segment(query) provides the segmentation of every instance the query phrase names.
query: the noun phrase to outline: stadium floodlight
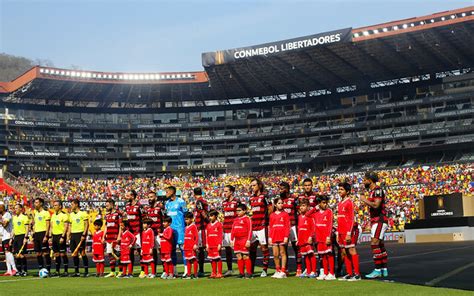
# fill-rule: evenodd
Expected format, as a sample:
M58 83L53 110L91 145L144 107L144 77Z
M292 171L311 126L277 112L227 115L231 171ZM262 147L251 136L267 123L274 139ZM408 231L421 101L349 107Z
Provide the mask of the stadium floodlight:
M112 79L112 75L110 74L108 74L107 77L108 79Z
M368 36L369 35L369 31L364 31L363 34L364 36Z
M97 74L96 73L92 73L92 78L96 78L97 76Z
M117 75L113 75L113 79L118 79L118 76Z
M383 32L387 32L389 30L387 28L383 28L382 30Z
M356 38L360 37L359 36L359 33L355 33L354 36Z
M144 75L142 74L139 75L139 80L143 80L144 79Z
M65 75L65 71L61 71L60 74L60 75L64 76Z
M70 76L72 74L68 71L66 71L66 76Z
M170 74L166 75L166 79L170 79L170 75L168 75Z
M55 73L57 75L59 75L60 71L58 70L56 70Z
M171 78L174 79L176 78L176 75L172 74L174 75L171 75Z
M71 77L75 77L76 76L76 72L74 71L71 72Z
M134 80L138 80L139 79L139 75L135 74L134 73L133 78Z
M86 77L86 73L85 72L81 72L81 77L84 78Z
M180 79L181 79L181 74L177 74L177 78Z
M420 21L420 25L424 25L426 23L424 21Z
M119 74L118 79L124 79L123 76L124 75L120 75Z
M123 79L128 80L129 80L129 75L128 74L124 74L123 77Z
M92 74L93 73L87 72L86 75L87 78L91 78Z
M441 16L441 20L444 21L447 19L443 16L442 18Z
M410 26L413 27L416 25L413 23L411 23Z
M144 76L145 80L150 80L150 75L149 74L145 74Z
M49 74L49 69L45 69L44 72L44 73Z
M379 34L379 33L378 29L374 29L373 32L375 34Z
M395 30L395 31L399 29L398 26L393 26L393 30Z
M466 13L462 13L461 16L464 17L466 16Z
M436 21L433 19L431 19L431 23L434 23Z
M98 74L97 78L98 77L100 79L102 79L102 74Z
M449 16L452 18L450 19L453 19L457 16L454 15Z
M40 68L40 73L44 73L44 69L42 68Z
M403 24L402 28L403 26L403 29L405 29L409 26L407 24Z

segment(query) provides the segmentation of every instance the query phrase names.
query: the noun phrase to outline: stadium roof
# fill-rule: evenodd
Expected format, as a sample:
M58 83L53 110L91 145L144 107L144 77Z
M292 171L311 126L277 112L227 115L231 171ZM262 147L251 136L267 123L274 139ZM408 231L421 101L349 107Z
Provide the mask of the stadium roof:
M204 72L174 73L112 73L35 67L11 82L0 82L0 92L26 98L105 101L110 100L143 103L158 101L201 101L243 98L250 100L260 97L319 91L341 92L378 85L393 79L427 75L435 76L440 72L462 69L469 71L474 67L474 57L472 47L474 43L474 6L360 28L350 28L287 40L242 48L203 53Z

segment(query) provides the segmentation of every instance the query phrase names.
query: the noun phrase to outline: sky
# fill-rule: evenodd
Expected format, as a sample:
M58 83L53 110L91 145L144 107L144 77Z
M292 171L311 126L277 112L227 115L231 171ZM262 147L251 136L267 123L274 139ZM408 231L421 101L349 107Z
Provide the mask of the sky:
M322 1L296 0L292 1L276 0L177 0L171 1L131 0L0 0L0 52L32 59L49 59L56 67L65 68L77 67L86 70L121 72L203 71L201 53L206 52L254 45L350 27L354 28L445 11L474 5L474 0L461 1L457 0L372 0L358 1L338 0Z

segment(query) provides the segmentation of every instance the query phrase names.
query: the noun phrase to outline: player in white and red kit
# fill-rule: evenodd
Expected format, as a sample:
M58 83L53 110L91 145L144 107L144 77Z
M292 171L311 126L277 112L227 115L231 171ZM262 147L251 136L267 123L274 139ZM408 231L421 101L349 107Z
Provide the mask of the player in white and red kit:
M298 218L298 246L301 253L305 258L306 270L309 278L315 278L317 269L317 262L313 247L315 231L315 224L312 216L307 216L306 214L310 207L310 202L306 199L300 200L299 209L300 214Z
M140 254L141 254L140 250L141 246L141 237L142 219L146 214L143 209L141 205L138 203L137 194L135 190L131 190L126 193L126 198L128 202L125 208L125 212L127 217L127 221L129 225L129 231L136 237L135 244L130 252L130 260L132 265L132 269L133 269L135 250Z
M103 223L101 219L99 219L94 221L94 226L95 232L92 237L93 262L96 264L96 277L102 277L104 274L104 231L101 230Z
M115 277L116 266L118 257L117 254L120 250L120 242L121 230L122 214L116 209L115 205L115 201L113 199L107 199L106 204L105 225L106 223L104 238L105 236L106 248L106 252L108 255L111 272L104 277Z
M376 184L378 181L378 175L374 172L367 172L364 177L363 182L365 187L369 192L369 196L367 199L361 196L360 200L369 206L369 210L371 226L371 246L375 267L374 271L366 276L366 278L371 278L388 277L388 272L387 265L388 257L384 242L384 236L388 226L388 220L386 215L385 200L385 194L381 187Z
M232 275L233 256L232 252L231 243L231 232L234 219L238 216L236 212L239 202L234 196L235 191L235 187L231 185L227 185L224 187L224 191L223 195L225 200L222 202L222 207L224 215L223 230L223 246L225 249L226 260L227 268L227 272L223 275L228 276Z
M164 206L161 201L160 203L157 199L156 192L152 191L148 193L148 207L146 207L147 218L152 219L151 229L153 230L154 236L153 260L154 264L151 265L151 273L156 275L156 268L158 265L158 255L160 247L160 238L159 236L162 231L162 223Z
M348 182L338 183L338 193L341 199L342 200L338 203L337 218L337 241L341 249L341 253L345 264L347 274L339 280L346 280L353 281L360 280L359 261L359 256L355 248L358 239L359 233L358 225L355 221L354 212L354 204L351 198L351 186Z
M142 238L141 251L141 265L144 273L139 276L141 278L154 278L156 274L152 271L156 271L154 266L155 264L153 258L153 252L154 248L155 238L154 232L151 226L153 222L151 219L147 218L143 220L143 226L142 224L143 229L141 237ZM149 267L151 267L152 273L149 273Z
M198 277L198 266L197 257L196 253L198 249L198 230L194 222L194 214L188 211L185 215L185 220L186 226L184 234L184 243L183 247L184 253L184 258L186 259L187 269L187 273L183 277L183 279L194 279ZM191 274L191 267L193 267L193 274Z
M194 188L193 192L196 200L195 203L196 204L194 212L194 221L198 229L199 235L199 242L198 244L199 248L198 252L199 272L199 276L204 276L205 247L206 245L206 228L209 221L208 214L209 206L206 200L204 199L202 189L200 188Z
M284 204L283 199L279 197L274 199L274 212L270 213L269 226L269 243L273 248L273 254L276 270L276 271L272 278L286 278L287 254L287 247L289 239L290 233L291 224L289 215L284 209ZM281 257L281 266L280 263L280 255Z
M219 213L215 210L209 211L209 223L206 230L206 248L208 255L208 257L211 262L212 270L210 278L214 278L219 279L223 277L222 272L222 262L220 252L222 246L223 234L223 228L222 223L218 221L218 217Z
M130 258L130 255L136 242L136 236L131 233L129 229L130 227L128 221L122 221L121 226L120 249L120 261L122 268L122 274L117 276L119 278L129 278L133 277L133 267L132 262Z
M298 249L297 242L298 239L297 234L297 201L298 199L290 194L290 185L286 182L282 182L279 184L280 196L283 201L283 210L288 213L291 225L289 237L289 241L291 242L295 255L297 269L296 276L300 276L302 273L302 258L301 254Z
M313 217L315 223L315 227L317 247L318 254L322 257L322 261L324 272L317 277L318 280L335 280L334 269L334 256L332 248L332 243L331 239L333 224L333 212L329 209L328 204L329 199L328 196L320 195L319 200L318 209L314 212Z
M166 215L163 219L163 227L164 229L160 236L161 254L161 259L163 263L164 271L163 279L173 279L175 278L173 273L174 269L171 256L172 252L175 247L173 235L173 230L171 227L172 218Z
M237 207L237 216L234 220L231 232L231 243L237 258L237 263L239 270L239 278L250 278L252 275L252 265L251 261L249 257L249 249L251 245L252 233L252 222L246 214L247 208L245 204L239 204ZM247 272L245 275L244 268Z
M270 255L269 249L267 244L268 238L268 229L269 216L273 209L272 204L269 199L268 195L265 191L263 183L258 179L253 179L250 184L251 196L249 201L252 214L251 218L252 224L252 242L250 250L250 259L252 263L252 274L255 267L257 255L257 247L260 245L263 257L263 270L260 276L262 277L266 277L267 273Z

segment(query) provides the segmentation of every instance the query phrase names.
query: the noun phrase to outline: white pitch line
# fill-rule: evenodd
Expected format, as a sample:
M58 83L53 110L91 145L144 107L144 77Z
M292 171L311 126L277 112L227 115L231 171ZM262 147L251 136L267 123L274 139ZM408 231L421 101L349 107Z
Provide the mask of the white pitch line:
M0 280L0 284L3 283L14 282L27 281L36 280L40 280L43 278L30 278L28 279L21 279L5 280Z
M440 282L453 276L465 270L466 269L474 266L474 262L472 262L468 264L460 267L449 272L430 281L425 283L428 286L433 286Z

